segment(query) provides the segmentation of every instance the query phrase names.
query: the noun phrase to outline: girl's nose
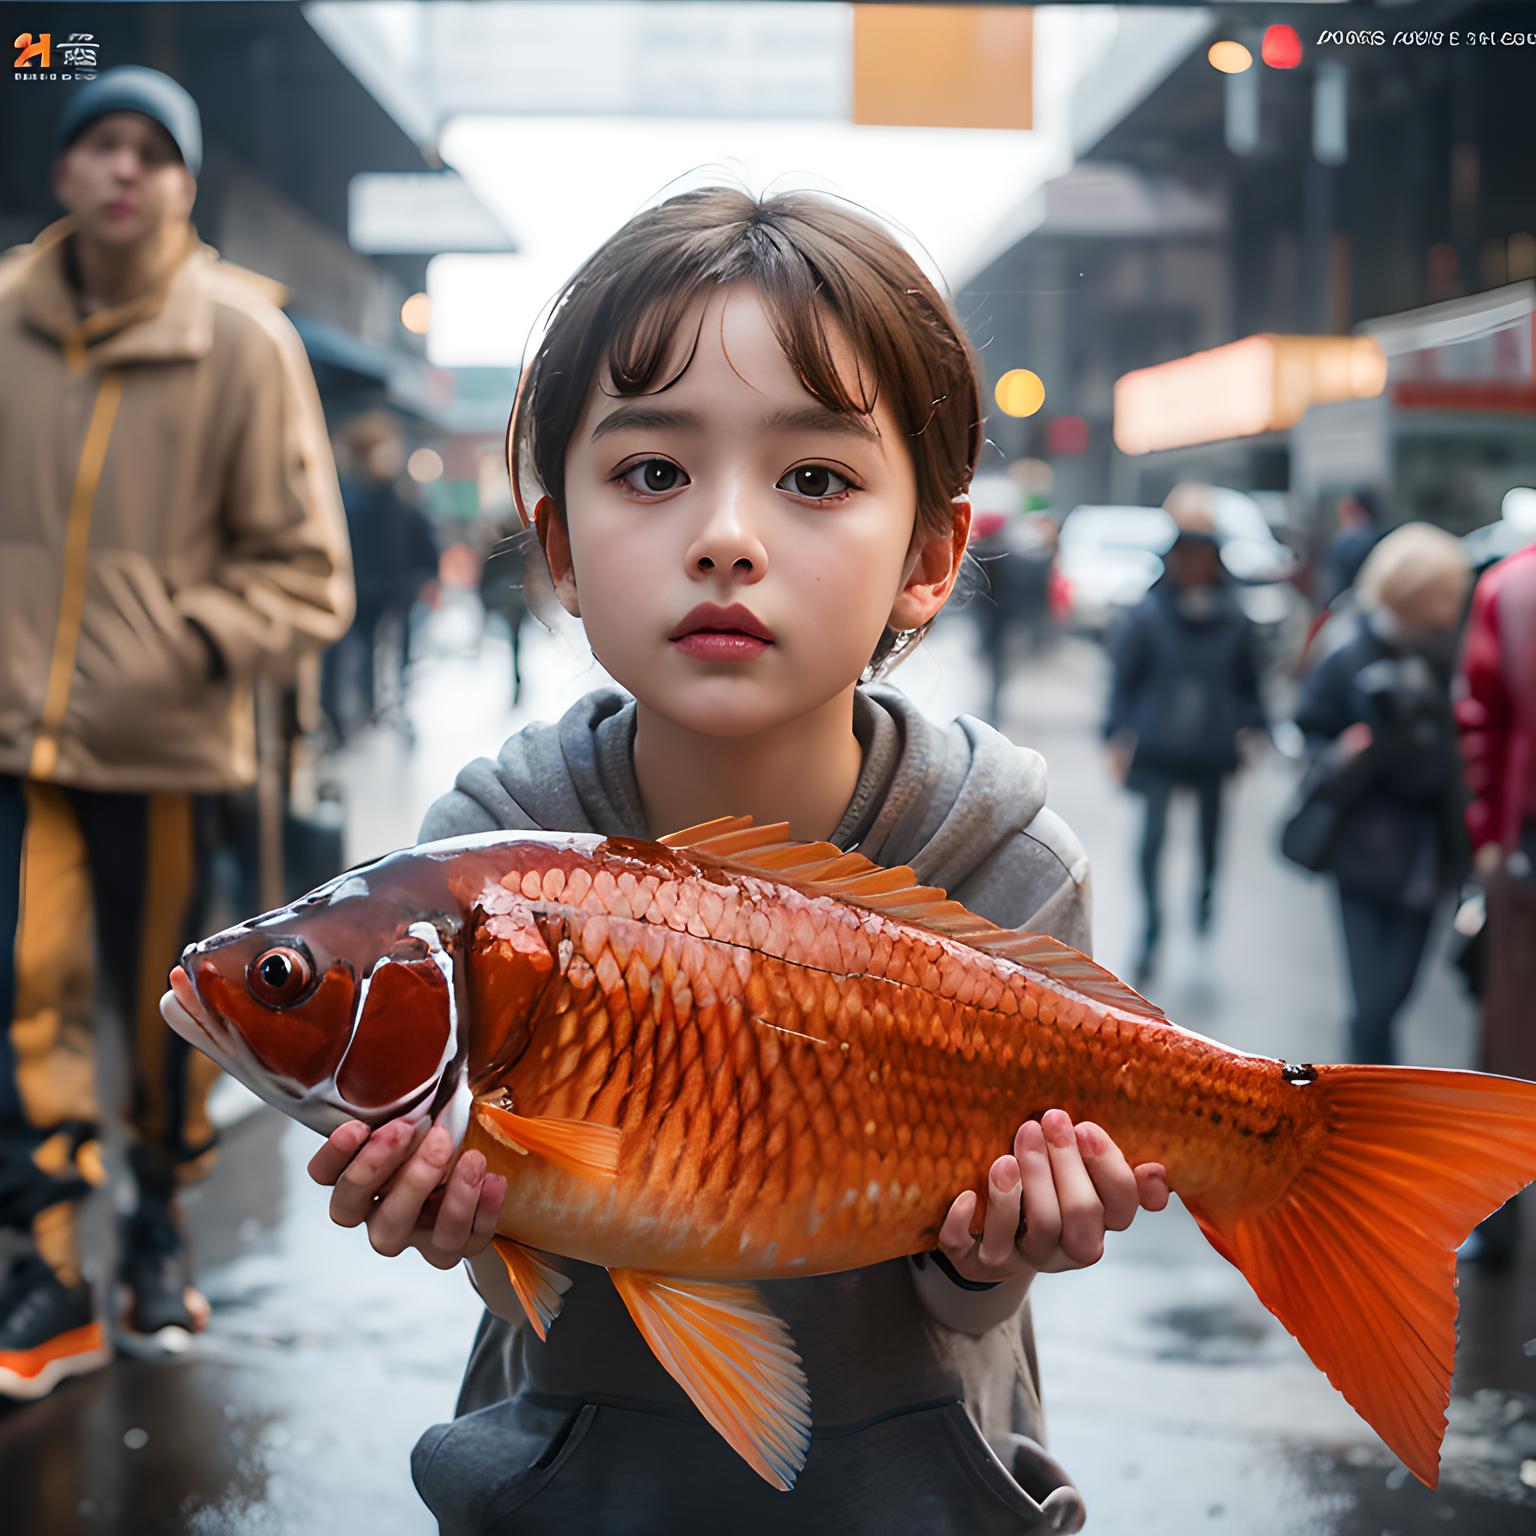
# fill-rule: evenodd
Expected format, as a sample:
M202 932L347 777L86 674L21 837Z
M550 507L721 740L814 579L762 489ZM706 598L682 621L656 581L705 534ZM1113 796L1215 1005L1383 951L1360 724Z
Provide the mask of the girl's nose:
M728 571L745 580L754 581L761 578L767 567L767 552L734 496L726 495L688 549L686 563L691 574L706 575L719 571Z

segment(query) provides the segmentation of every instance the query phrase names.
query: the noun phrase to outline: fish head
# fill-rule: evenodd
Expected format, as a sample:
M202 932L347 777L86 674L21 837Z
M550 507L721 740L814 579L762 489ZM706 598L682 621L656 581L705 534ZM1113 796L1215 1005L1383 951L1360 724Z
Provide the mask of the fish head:
M169 1026L265 1100L324 1135L352 1117L376 1126L392 1118L439 1118L458 1142L467 1119L469 1098L452 950L460 921L450 903L421 898L435 884L411 870L409 854L340 877L300 900L187 947L171 976L161 1011Z

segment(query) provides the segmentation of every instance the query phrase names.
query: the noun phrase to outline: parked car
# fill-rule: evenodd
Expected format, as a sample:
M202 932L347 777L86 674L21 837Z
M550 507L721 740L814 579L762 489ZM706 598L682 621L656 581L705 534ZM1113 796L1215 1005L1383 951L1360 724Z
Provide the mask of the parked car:
M1120 613L1138 603L1162 572L1162 556L1174 537L1175 525L1169 513L1158 507L1088 505L1073 510L1062 525L1059 568L1068 588L1068 623L1082 631L1102 637ZM1298 565L1296 555L1275 536L1259 505L1245 493L1220 487L1208 488L1223 563L1237 585L1239 603L1261 634L1267 654L1276 662L1295 656L1304 641L1308 622L1307 605L1291 581Z
M1290 581L1299 564L1296 554L1278 538L1255 497L1238 490L1213 486L1208 488L1209 504L1216 523L1223 563L1231 574L1243 584Z
M1128 505L1081 505L1067 515L1061 529L1057 567L1065 589L1068 626L1101 637L1122 612L1138 603L1163 571L1163 556L1177 531L1173 519L1163 508Z
M1006 525L1020 516L1024 505L1024 496L1019 486L1005 473L983 472L973 478L968 493L972 508L971 540L980 542L1000 533Z
M1518 487L1508 492L1503 500L1500 518L1463 536L1461 541L1475 575L1479 575L1492 565L1536 541L1536 488Z

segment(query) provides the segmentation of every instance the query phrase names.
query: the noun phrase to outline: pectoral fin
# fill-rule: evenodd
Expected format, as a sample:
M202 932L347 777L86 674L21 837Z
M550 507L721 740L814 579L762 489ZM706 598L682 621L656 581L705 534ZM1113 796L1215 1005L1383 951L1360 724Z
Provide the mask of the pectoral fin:
M505 1265L508 1277L538 1338L543 1342L547 1337L547 1329L562 1310L564 1293L569 1290L573 1282L564 1272L537 1252L511 1239L499 1236L493 1239L493 1247Z
M611 1269L610 1276L644 1338L663 1365L732 1448L772 1486L788 1492L807 1457L811 1422L809 1396L801 1363L786 1324L767 1307L754 1287L688 1280L632 1270Z
M520 1153L534 1153L572 1171L600 1178L617 1178L621 1134L617 1128L578 1120L551 1119L522 1116L483 1101L475 1107L479 1122L496 1140Z

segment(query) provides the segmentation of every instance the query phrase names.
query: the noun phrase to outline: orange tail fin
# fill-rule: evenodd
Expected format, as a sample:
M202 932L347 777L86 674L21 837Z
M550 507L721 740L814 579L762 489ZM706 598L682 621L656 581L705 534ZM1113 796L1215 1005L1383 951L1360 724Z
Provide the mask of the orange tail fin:
M1189 1201L1189 1208L1213 1246L1234 1264L1331 1382L1423 1483L1435 1487L1453 1364L1457 1302L1454 1250L1475 1224L1536 1177L1536 1083L1467 1072L1372 1066L1322 1066L1304 1091L1317 1093L1324 1104L1328 1135L1280 1199L1257 1211Z

